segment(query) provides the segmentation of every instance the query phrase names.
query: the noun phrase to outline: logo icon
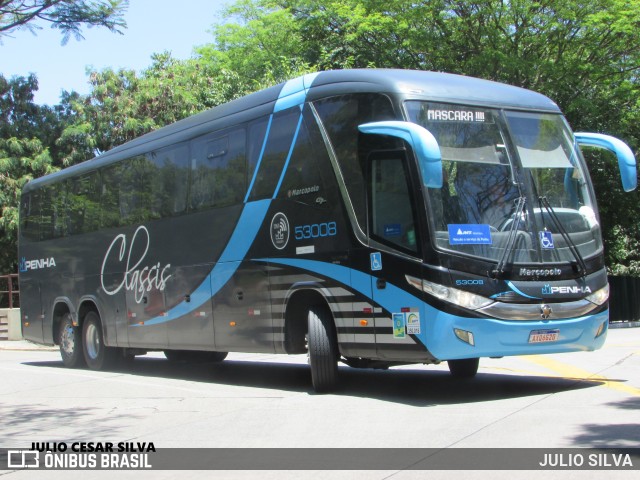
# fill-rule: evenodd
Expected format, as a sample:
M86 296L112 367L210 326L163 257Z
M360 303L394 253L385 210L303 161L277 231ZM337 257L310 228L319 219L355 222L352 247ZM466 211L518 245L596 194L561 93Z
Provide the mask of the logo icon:
M370 254L371 270L374 271L378 271L382 270L382 262L381 253L379 252L375 252Z
M553 293L551 286L549 284L545 284L543 288L542 289L542 294L545 295L552 295Z
M9 450L7 453L7 466L9 469L14 468L21 468L25 469L32 468L39 468L40 464L40 455L38 451L24 450Z
M271 226L270 230L272 243L276 249L281 250L285 248L288 243L290 234L290 230L289 223L287 218L284 214L279 212L273 218L271 222Z
M542 319L548 319L551 315L553 311L552 310L551 306L547 304L544 304L540 306L541 316Z
M539 233L541 245L543 249L555 249L552 234L551 232L544 230L546 231L540 231Z
M27 270L26 258L24 257L22 257L22 258L19 265L19 271L22 272L26 272Z

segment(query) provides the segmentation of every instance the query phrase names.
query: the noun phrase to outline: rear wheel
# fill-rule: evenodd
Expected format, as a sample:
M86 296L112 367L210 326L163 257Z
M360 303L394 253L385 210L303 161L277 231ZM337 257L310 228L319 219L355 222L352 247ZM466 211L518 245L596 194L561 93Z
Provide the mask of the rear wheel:
M82 334L78 327L73 325L71 316L68 312L63 317L60 323L58 334L58 342L63 363L66 367L75 368L83 366L85 362L84 360L82 344Z
M321 393L332 391L336 388L338 377L338 350L336 338L331 317L325 310L315 308L308 311L308 354L313 387L316 392Z
M91 311L85 317L83 324L82 342L84 349L84 354L85 360L90 369L97 370L101 370L115 366L120 357L120 353L117 348L109 347L104 344L102 327L99 315L95 312Z
M477 373L479 365L479 358L473 358L469 359L450 360L447 362L451 375L457 378L470 378L474 377Z

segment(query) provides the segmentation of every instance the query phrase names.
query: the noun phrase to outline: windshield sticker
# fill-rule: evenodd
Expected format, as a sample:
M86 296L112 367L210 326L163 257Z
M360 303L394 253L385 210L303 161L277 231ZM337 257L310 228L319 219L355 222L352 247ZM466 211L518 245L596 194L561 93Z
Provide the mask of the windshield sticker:
M402 232L402 229L400 224L385 224L384 227L384 236L387 237L394 237L401 236Z
M492 240L490 230L490 226L487 224L448 224L449 241L450 245L463 245L468 244L472 245L485 244L492 244Z
M402 339L406 337L405 330L405 313L393 313L393 337Z
M420 335L421 331L420 326L420 317L419 312L409 312L405 314L406 316L406 322L407 334L412 335Z
M552 233L548 231L540 231L539 233L541 245L543 249L554 249L554 243L552 235Z
M430 109L427 113L427 120L430 121L453 122L461 122L484 123L486 122L485 112L481 111L461 110L439 109Z

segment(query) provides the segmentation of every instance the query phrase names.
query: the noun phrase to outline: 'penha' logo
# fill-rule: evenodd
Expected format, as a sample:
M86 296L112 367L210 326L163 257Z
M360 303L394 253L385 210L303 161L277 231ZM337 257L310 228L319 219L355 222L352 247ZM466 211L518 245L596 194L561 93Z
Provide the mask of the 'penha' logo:
M55 257L53 257L31 260L27 260L23 256L19 265L19 271L23 273L32 270L37 270L47 268L51 268L56 267Z

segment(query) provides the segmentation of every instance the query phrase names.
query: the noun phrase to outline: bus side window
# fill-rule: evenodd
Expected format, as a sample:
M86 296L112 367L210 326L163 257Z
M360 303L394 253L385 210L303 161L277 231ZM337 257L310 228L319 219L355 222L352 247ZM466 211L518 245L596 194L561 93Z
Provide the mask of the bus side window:
M372 149L367 143L370 139L363 143L360 139L364 136L358 131L358 126L364 123L394 119L396 118L391 102L388 97L381 94L365 93L367 94L350 94L323 99L313 103L328 134L339 163L343 178L360 227L364 230L366 226L366 187L364 183L364 162ZM392 146L386 148L395 148L396 141L392 139Z
M322 143L322 138L319 133L312 137L312 129L318 127L308 108L305 107L304 119L301 125L293 152L278 195L281 198L288 198L293 201L316 206L326 206L327 197L326 186L332 184L326 181L325 176L331 168L327 152ZM325 166L325 170L323 172L321 166Z
M388 155L382 152L372 155L370 169L370 198L371 232L372 236L386 243L390 243L416 253L418 248L415 214L408 178L407 166L401 153Z
M269 116L266 116L249 123L248 130L247 155L247 188L250 188L253 178L262 150L265 140L265 136L267 132L267 127L269 123Z
M197 138L192 142L191 153L192 161L190 195L190 209L196 211L216 207L221 207L242 203L246 189L246 136L244 127L214 133Z
M279 112L274 115L261 162L257 172L255 182L252 190L250 193L249 200L253 201L272 197L273 196L289 153L300 117L300 110L297 106Z
M127 225L143 223L153 218L152 213L152 197L153 183L157 180L156 167L144 155L125 160L119 184L119 209L121 217L120 225Z
M68 208L67 229L70 235L92 232L98 230L100 223L100 180L97 170L92 173L78 177L69 181L68 192Z
M189 173L189 144L183 143L158 150L147 155L147 158L155 165L154 178L151 184L151 213L153 218L162 218L181 214L186 211Z
M32 241L39 241L40 210L40 204L39 200L40 196L40 191L33 191L32 193L24 194L21 199L20 220L20 234L22 238Z
M101 198L101 207L102 215L100 220L102 228L112 228L120 225L120 202L119 198L120 194L120 163L101 169L100 174L102 179Z

